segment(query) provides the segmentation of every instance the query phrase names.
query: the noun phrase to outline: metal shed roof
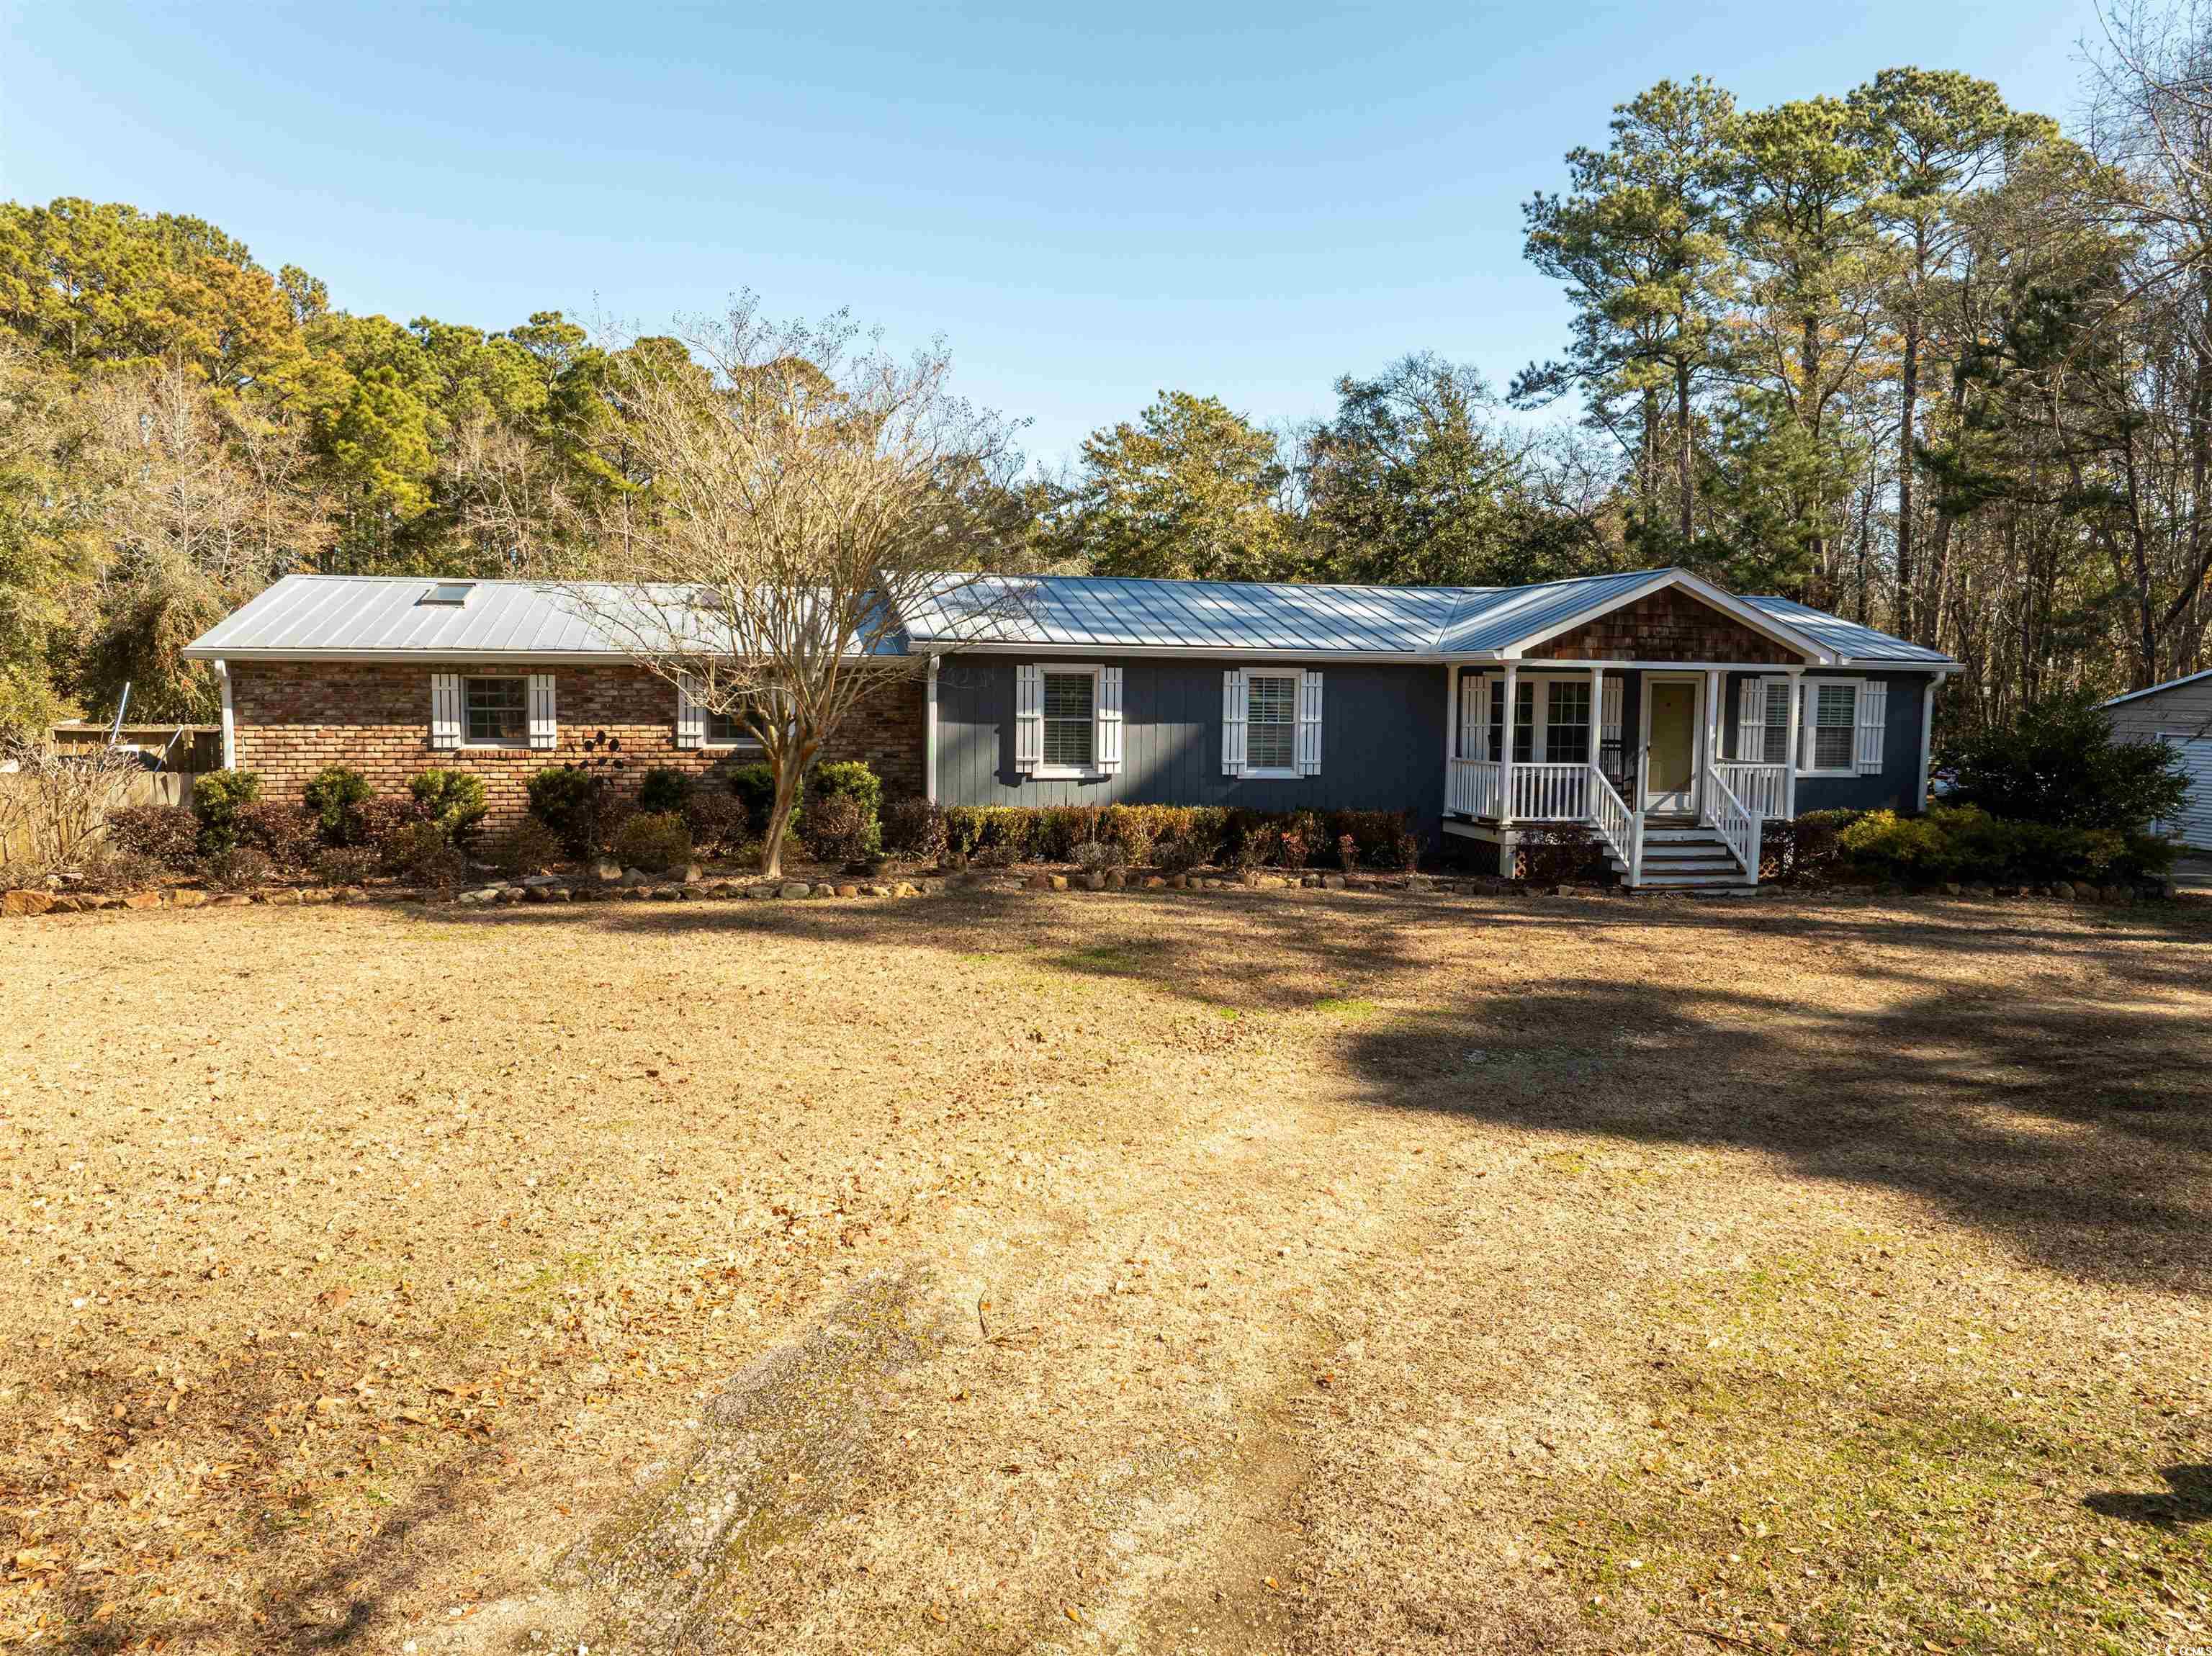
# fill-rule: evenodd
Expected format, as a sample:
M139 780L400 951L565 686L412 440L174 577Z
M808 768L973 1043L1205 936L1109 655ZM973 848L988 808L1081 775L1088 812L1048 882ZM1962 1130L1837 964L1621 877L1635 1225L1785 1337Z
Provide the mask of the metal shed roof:
M2153 696L2212 677L2212 668L2137 690L2122 694L2100 703L2100 707L2110 707L2133 701L2138 699Z
M1741 601L1815 639L1844 660L1851 663L1891 662L1904 665L1954 666L1960 664L1939 651L1911 643L1877 630L1780 597L1764 595L1747 597Z

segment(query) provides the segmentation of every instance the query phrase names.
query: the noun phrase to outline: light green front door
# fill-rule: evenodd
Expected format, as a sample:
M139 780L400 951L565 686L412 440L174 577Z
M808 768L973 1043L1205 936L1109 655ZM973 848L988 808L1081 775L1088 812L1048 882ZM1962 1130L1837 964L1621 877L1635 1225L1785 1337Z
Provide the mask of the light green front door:
M1699 686L1695 682L1678 680L1647 682L1648 737L1645 771L1645 809L1665 813L1688 813L1694 809L1696 771L1696 738Z

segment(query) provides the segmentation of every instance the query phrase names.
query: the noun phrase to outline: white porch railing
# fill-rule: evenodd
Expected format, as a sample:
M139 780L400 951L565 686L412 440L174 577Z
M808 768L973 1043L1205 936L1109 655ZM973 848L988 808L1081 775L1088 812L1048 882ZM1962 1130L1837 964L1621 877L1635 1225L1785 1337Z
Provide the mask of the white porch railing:
M1640 883L1643 846L1642 819L1640 814L1632 811L1595 761L1589 766L1588 795L1591 804L1590 819L1597 833L1626 864L1627 883L1632 888Z
M1786 816L1786 767L1781 764L1741 761L1722 761L1715 767L1723 782L1745 807L1761 818L1778 818Z
M1510 814L1516 822L1583 822L1588 816L1587 784L1591 767L1586 763L1514 763L1509 779Z
M1710 761L1703 767L1705 811L1713 828L1743 867L1747 878L1756 883L1759 870L1762 818L1738 798Z
M1500 814L1503 766L1498 762L1453 758L1449 763L1447 812L1478 818L1497 818Z

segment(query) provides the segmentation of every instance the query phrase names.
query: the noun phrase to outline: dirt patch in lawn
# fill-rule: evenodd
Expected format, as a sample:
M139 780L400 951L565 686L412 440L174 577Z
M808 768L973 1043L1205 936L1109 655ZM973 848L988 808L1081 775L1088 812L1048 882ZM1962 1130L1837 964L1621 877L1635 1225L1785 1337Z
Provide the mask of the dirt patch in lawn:
M2204 907L1408 898L1308 892L948 897L927 902L90 916L0 931L1 1470L9 1521L0 1640L60 1649L1192 1651L2154 1650L2212 1640L2212 1330L2207 1326L2212 922Z

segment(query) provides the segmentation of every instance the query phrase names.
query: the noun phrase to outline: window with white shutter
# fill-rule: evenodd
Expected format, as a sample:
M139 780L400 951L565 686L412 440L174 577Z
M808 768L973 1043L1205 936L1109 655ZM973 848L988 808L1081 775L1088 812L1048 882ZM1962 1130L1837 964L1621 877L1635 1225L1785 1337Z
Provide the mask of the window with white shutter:
M1118 773L1121 761L1121 671L1096 665L1050 663L1023 665L1017 669L1017 761L1024 773L1041 779L1078 779Z
M516 747L531 744L531 680L520 676L469 676L461 681L463 745Z
M1223 711L1223 766L1224 773L1233 777L1243 775L1246 768L1246 722L1245 676L1244 670L1224 670Z
M550 674L532 674L528 678L529 714L529 746L534 749L552 749L557 743L554 675Z
M1879 773L1883 767L1887 687L1886 681L1869 680L1863 684L1858 705L1856 768L1861 774Z
M695 749L703 746L706 739L706 710L693 698L693 681L689 675L679 676L677 686L678 704L675 727L675 744L678 749Z
M1802 686L1800 772L1805 774L1848 775L1857 773L1860 746L1859 725L1862 681L1807 678Z
M1298 756L1298 770L1303 776L1319 775L1322 766L1322 710L1323 675L1319 670L1306 670L1302 675Z
M1244 762L1240 774L1255 778L1289 779L1297 777L1297 743L1302 676L1297 670L1244 670Z
M1487 759L1486 730L1489 696L1487 677L1468 673L1462 677L1460 684L1461 699L1458 736L1459 750L1455 757L1472 760Z
M441 673L431 676L430 746L434 749L449 749L459 748L463 737L461 676L451 673Z
M1784 676L1746 678L1740 686L1738 728L1735 756L1741 762L1781 764L1788 760L1790 680Z

